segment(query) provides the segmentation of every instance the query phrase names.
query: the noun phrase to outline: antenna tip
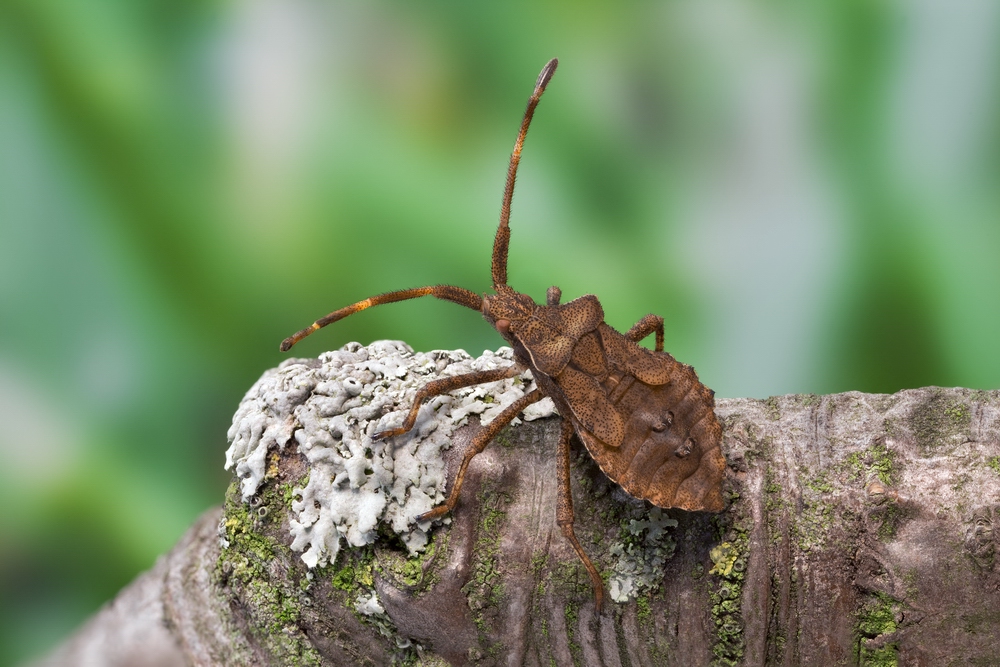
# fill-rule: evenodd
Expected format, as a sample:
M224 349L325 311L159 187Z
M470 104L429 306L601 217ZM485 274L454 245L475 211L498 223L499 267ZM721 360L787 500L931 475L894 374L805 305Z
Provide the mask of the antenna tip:
M539 96L542 93L555 72L558 65L558 58L552 58L542 69L536 82L535 91Z
M291 349L294 343L293 337L289 337L282 341L279 348L282 352L286 352Z

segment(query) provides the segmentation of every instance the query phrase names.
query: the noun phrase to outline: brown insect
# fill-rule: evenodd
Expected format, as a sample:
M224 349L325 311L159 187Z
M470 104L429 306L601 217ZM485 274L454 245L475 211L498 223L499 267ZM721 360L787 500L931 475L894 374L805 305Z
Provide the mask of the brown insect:
M441 517L455 507L469 463L521 410L549 395L563 418L558 458L558 481L561 491L557 509L557 522L591 576L599 613L603 602L603 580L575 537L570 480L570 440L575 432L605 474L630 494L664 508L674 507L692 511L720 511L724 508L721 486L726 464L720 448L721 428L714 414L714 393L699 381L693 367L680 363L663 350L663 317L648 314L623 335L605 324L602 306L593 294L560 305L561 289L549 287L544 306L506 285L510 207L522 148L533 113L559 62L554 58L543 67L527 106L510 160L492 258L492 282L496 294L480 295L457 286L437 285L385 293L337 310L280 343L283 352L316 330L372 306L430 295L479 311L512 347L516 363L510 367L435 380L421 387L402 426L375 434L374 441L405 434L414 426L421 403L431 397L463 387L510 378L530 368L538 387L514 402L475 435L465 453L447 501L417 518L422 521ZM655 332L655 352L639 346L637 342Z

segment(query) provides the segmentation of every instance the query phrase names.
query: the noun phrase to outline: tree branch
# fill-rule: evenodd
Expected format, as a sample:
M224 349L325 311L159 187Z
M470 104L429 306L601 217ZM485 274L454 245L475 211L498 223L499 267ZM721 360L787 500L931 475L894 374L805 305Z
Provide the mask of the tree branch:
M401 422L416 387L437 376L507 363L501 354L473 360L456 351L412 355L403 344L382 342L363 349L355 344L315 360L292 360L267 373L248 394L234 420L229 462L238 472L223 509L206 513L179 543L42 664L223 665L380 665L409 658L419 664L606 665L715 664L987 664L1000 663L1000 576L993 529L1000 501L1000 392L927 388L890 395L843 394L719 400L716 411L723 424L729 508L719 515L659 510L628 496L607 479L579 446L574 452L573 483L577 535L606 580L611 599L598 617L589 578L555 523L558 417L543 417L508 428L472 465L449 525L415 526L411 520L440 499L481 413L484 421L531 387L530 378L504 380L477 392L465 389L422 410L412 437L401 436L380 449L365 436Z

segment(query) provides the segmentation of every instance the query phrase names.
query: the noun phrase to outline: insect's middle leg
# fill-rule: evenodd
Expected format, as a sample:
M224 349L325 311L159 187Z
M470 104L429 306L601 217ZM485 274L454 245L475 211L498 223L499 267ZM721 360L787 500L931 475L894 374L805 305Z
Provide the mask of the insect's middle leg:
M420 404L429 398L464 387L507 379L514 377L523 371L523 367L515 364L509 367L469 373L452 377L443 378L429 382L420 388L417 392L410 410L406 418L400 427L376 433L372 437L373 442L404 434L413 428L419 412Z
M655 351L662 352L664 345L664 334L663 317L653 314L647 314L628 331L624 334L627 339L638 342L655 331Z
M557 458L557 474L560 491L556 514L556 523L561 529L563 534L572 545L589 574L594 588L597 613L601 613L604 593L602 580L596 568L590 560L577 539L573 528L574 518L570 477L570 441L574 432L573 427L568 418L563 417L562 431Z
M533 403L545 397L537 388L517 400L506 408L485 427L475 434L465 453L448 498L444 503L417 517L417 521L421 521L438 518L453 510L457 502L462 484L469 464L474 456L482 452L486 447L506 425L510 423L520 412Z

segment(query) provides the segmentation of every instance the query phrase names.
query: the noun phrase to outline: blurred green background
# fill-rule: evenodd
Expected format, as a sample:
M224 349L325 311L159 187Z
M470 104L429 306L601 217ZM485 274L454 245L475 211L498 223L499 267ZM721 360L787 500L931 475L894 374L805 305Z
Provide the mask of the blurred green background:
M649 311L665 315L667 347L722 396L895 390L933 384L995 389L1000 383L1000 4L967 0L760 2L681 0L667 2L333 3L299 0L0 0L0 571L0 665L43 653L169 547L200 512L221 500L229 475L222 470L226 428L240 398L262 372L283 360L277 342L329 311L378 292L441 282L487 291L489 258L509 151L531 86L548 57L562 60L528 138L513 209L510 281L540 301L550 283L561 286L567 299L598 293L610 324L624 330ZM477 315L448 303L420 300L365 312L304 341L295 353L309 357L352 341L402 337L417 349L495 349L502 341Z

